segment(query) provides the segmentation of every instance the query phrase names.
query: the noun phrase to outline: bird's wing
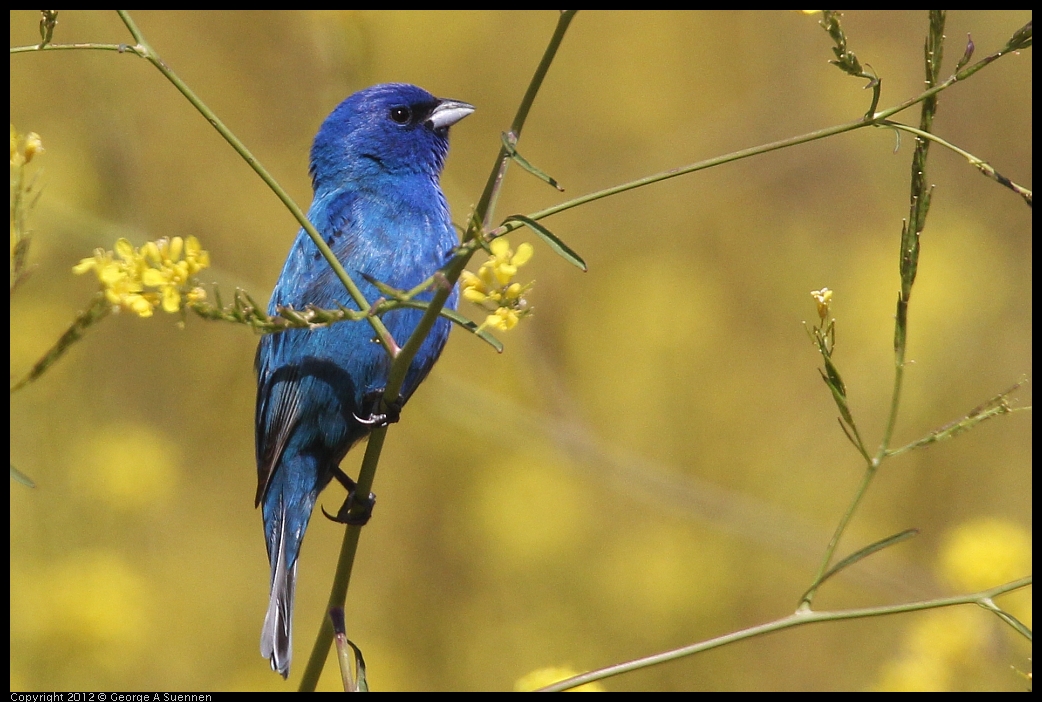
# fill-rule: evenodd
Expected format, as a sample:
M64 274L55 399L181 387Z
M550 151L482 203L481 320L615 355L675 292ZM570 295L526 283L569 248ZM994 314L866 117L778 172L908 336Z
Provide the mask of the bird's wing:
M271 297L268 313L274 315L280 306L288 306L300 310L310 304L322 308L335 308L338 303L353 308L357 307L347 294L333 271L306 232L302 228L298 233ZM356 258L355 251L361 234L357 229L353 209L360 196L354 190L344 190L316 197L307 216L351 276L358 276L349 262Z
M259 379L256 413L256 448L258 472L258 487L254 506L260 504L273 478L283 452L301 417L302 396L297 367L293 365L284 366L274 371L262 365L260 350L268 339L277 344L282 339L274 339L270 336L264 339L258 349L258 370Z

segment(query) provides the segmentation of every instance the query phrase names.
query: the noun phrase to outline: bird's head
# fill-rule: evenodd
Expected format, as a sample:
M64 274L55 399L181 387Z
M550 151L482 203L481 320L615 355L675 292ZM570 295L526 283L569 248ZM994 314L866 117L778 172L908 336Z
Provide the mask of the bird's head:
M400 174L426 174L436 178L442 169L447 151L449 127L474 111L474 107L464 102L437 98L419 87L407 84L390 83L376 85L355 93L340 103L326 119L317 133L311 152L310 170L315 190L328 186L336 187L348 181L363 182L367 179Z

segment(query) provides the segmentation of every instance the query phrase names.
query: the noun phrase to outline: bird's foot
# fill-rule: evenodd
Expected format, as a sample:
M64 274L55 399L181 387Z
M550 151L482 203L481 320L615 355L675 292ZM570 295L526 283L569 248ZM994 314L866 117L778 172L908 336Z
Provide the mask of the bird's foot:
M365 399L365 403L370 409L368 416L364 418L352 413L355 420L364 425L374 427L386 426L399 422L400 414L405 402L403 396L398 396L393 402L389 404L383 412L379 411L383 402L383 392L377 392L369 394Z
M355 492L351 492L336 515L331 515L322 507L322 512L329 520L346 525L363 526L368 523L375 505L376 497L372 492L365 500L358 499Z
M357 483L337 468L334 472L334 477L348 490L348 495L344 503L335 516L330 514L322 507L323 514L332 521L348 525L364 526L371 518L376 499L375 494L371 493L364 499L357 497Z

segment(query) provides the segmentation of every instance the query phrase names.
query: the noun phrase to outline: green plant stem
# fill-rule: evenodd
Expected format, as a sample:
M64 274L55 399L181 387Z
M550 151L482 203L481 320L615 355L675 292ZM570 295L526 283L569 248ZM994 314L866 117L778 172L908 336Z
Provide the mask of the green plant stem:
M113 51L119 53L130 53L143 58L148 58L139 51L141 47L125 44L93 43L68 43L64 44L26 45L10 48L10 54L28 53L42 51L85 50Z
M413 333L394 358L384 395L384 404L390 404L398 398L409 366L437 319L454 285L476 247L465 245L442 270L431 279L437 290ZM531 106L574 14L574 10L561 13L556 30L532 79L512 124L512 133L519 135ZM348 524L345 532L339 560L326 611L335 606L344 607L361 527ZM333 629L328 617L324 617L299 688L301 692L314 691L333 640ZM387 429L377 426L370 435L357 482L357 494L368 495L372 487ZM502 181L504 163L510 156L502 147L466 236L476 242L481 233L473 231L474 222L481 222Z
M873 123L859 120L830 127L805 134L738 151L675 168L581 196L527 215L528 218L537 221L582 205L625 192L720 165L833 136L865 127ZM518 222L507 222L489 233L493 236L502 236L525 225Z
M271 174L235 135L159 56L146 40L126 10L116 11L137 43L137 53L152 63L222 136L229 144L260 177L287 208L313 241L362 312L369 312L369 303L321 236L307 218L305 214ZM373 315L366 317L384 348L393 359L399 348L379 317Z
M900 401L906 357L908 325L908 309L912 289L917 273L920 245L920 234L924 228L930 202L930 189L926 184L926 165L931 141L917 138L911 166L910 211L902 233L899 269L901 280L901 288L897 305L894 340L895 372L890 411L883 437L873 463L876 468L885 457L895 430ZM930 26L924 52L927 85L934 89L937 85L943 53L943 31L946 15L945 11L930 10ZM937 108L937 93L931 95L922 103L919 129L923 132L930 132Z
M957 433L964 431L983 421L1002 415L1034 410L1031 406L1013 407L1000 406L991 408L971 420L950 426L932 433L924 437L896 449L892 449L887 452L887 457L891 457L950 438Z
M116 11L135 41L136 45L118 44L53 44L13 47L10 54L34 51L46 51L80 49L85 50L105 50L131 54L145 59L158 69L205 118L260 177L283 203L311 238L361 311L368 312L370 308L369 303L304 213L275 179L260 163L246 147L160 57L147 41L126 10ZM380 342L392 358L397 354L399 347L378 316L372 315L366 317Z
M970 164L978 169L982 174L1008 188L1023 198L1028 205L1032 206L1032 190L1023 187L998 173L992 166L985 161L939 137L928 132L901 123L888 120L884 120L877 125L911 133L921 138L932 141L964 157Z
M853 517L862 499L867 492L878 467L878 461L869 461L860 483L851 502L834 532L830 540L819 568L811 585L802 598L800 604L800 609L809 609L818 588L824 580L830 564L842 536Z
M962 417L943 426L931 432L925 436L899 448L888 450L887 457L895 456L908 451L950 438L957 434L970 429L982 422L999 415L1022 411L1031 411L1031 406L1023 407L1011 407L1007 398L1027 382L1026 377L984 403L976 407Z
M1025 625L1010 614L996 605L990 597L985 597L976 603L983 608L993 613L1023 636L1029 641L1032 641L1032 631Z
M323 613L325 615L334 607L344 607L362 527L355 525L347 525L345 531L335 573L326 607ZM314 691L324 667L334 635L332 623L329 617L323 615L322 622L298 689L302 692ZM370 434L357 488L359 495L369 495L375 470L386 434L386 427L378 427ZM363 475L369 475L369 484L363 487L362 481ZM371 460L373 466L368 465Z
M861 118L855 121L819 130L802 135L739 151L673 169L581 196L528 215L528 219L539 220L593 201L697 171L773 151L814 141L869 126L883 126L887 119L943 91L958 82L966 79L1001 57L1014 52L1003 50L989 56L955 73L945 81L908 100L876 113L872 119ZM42 50L91 49L137 52L138 47L129 47L125 45L91 44L49 44L44 47L33 45L10 48L11 53L29 52ZM524 226L521 222L511 221L489 232L492 237L501 236ZM494 188L497 180L501 180L500 170L498 166L485 188L490 201L495 192ZM426 290L433 282L433 276L417 286L416 290ZM465 249L458 255L470 256L474 249ZM504 163L502 150L497 165ZM570 22L571 14L561 16Z
M883 126L889 118L934 96L958 82L964 80L1002 56L1012 52L1000 51L954 74L945 81L904 102L876 113L871 119L864 117L854 121L818 130L805 134L734 152L665 171L571 199L528 215L527 219L540 220L597 200L698 171L774 151L810 142L867 127ZM489 238L499 237L526 226L519 221L512 220L500 225L487 233ZM497 181L501 181L501 169L505 169L505 160L497 161L500 165L485 187L491 201ZM416 290L426 290L433 282L432 277L417 286ZM467 248L456 255L469 257L476 248ZM500 158L504 157L505 148L500 151ZM486 217L475 220L482 222ZM467 240L471 232L469 227L468 232Z
M866 118L680 167L576 198L529 215L529 219L538 220L596 200L711 167L869 126L895 126L887 123L889 117L934 96L959 81L964 80L1010 51L1005 49L963 69L915 97ZM10 48L11 54L47 50L102 50L130 53L147 59L171 81L273 190L309 234L363 312L371 307L300 209L255 158L154 52L125 11L118 12L137 43L136 47L123 44L46 44ZM446 281L438 289L415 335L400 349L375 315L367 317L388 353L395 359L385 399L396 399L411 358L434 322L460 272L476 249L467 242L442 272ZM759 634L812 622L870 616L965 603L973 599L952 598L924 603L819 614L806 608L782 620L700 644L689 651L647 663L653 664ZM564 11L511 129L516 140L541 82L575 11ZM501 151L465 237L478 236L475 223L487 228L509 159L504 146ZM330 601L339 605L345 599L358 538L358 527L347 527ZM889 443L889 430L878 455L869 465L855 498L834 536L820 575L824 573L841 535L859 503ZM363 491L363 480L367 474L370 487L386 431L382 426L371 433L359 480L359 490ZM326 642L322 647L324 624L304 675L307 681L315 659L319 660L310 689L314 688L332 638L331 624ZM624 669L599 675L597 671L569 680L568 687L645 666L623 663ZM904 353L899 356L891 416L896 418L895 406L900 393ZM488 233L491 237L505 234L525 225L511 221ZM434 276L416 289L426 289L438 279ZM1031 582L1028 578L1013 585L1020 588ZM1001 177L989 176L1009 187ZM547 689L565 689L560 683ZM416 338L415 349L407 349ZM995 595L1009 590L996 589ZM1030 204L1030 190L1026 198Z
M321 236L307 218L305 214L283 188L242 143L171 69L166 65L145 40L126 10L117 10L120 16L135 39L147 52L147 58L192 104L261 178L284 204L315 244L351 297L363 313L371 309L368 301ZM379 317L370 314L366 319L373 328L377 338L392 358L397 354L399 347Z
M907 328L907 313L898 315L897 323L898 331L901 341L895 350L895 370L890 409L884 435L872 464L877 467L880 462L886 457L896 426L896 421L900 404L901 393L903 384L903 375L905 367L905 359Z
M795 613L770 622L669 651L588 672L548 686L539 690L547 692L566 690L587 683L678 659L729 644L774 632L814 623L866 618L968 604L977 604L988 609L993 609L985 604L995 597L1031 585L1032 575L981 592L965 595L886 606L830 611L799 610ZM1030 632L1014 627L1030 640Z
M539 220L593 201L697 171L765 153L806 143L871 126L879 126L892 116L933 97L958 82L967 78L1011 51L999 51L954 74L944 81L901 103L876 113L872 118L865 118L763 145L746 149L676 168L582 196L528 215L530 219ZM523 224L512 222L500 226L490 234L498 236L520 228Z
M801 600L800 609L809 609L820 585L823 581L843 535L887 454L896 424L902 391L907 339L907 310L917 270L919 253L919 235L924 227L930 200L925 173L929 140L918 139L912 161L911 175L910 216L903 226L899 266L902 283L895 316L894 355L895 373L889 413L880 445L875 456L868 461L862 479L848 508L829 542L815 578ZM930 87L922 96L920 131L929 132L937 109L938 79L943 51L943 31L946 14L942 11L931 11L925 51L926 83ZM870 123L877 124L883 117L877 115ZM954 82L958 72L945 82Z
M520 138L522 130L532 105L560 45L577 10L565 10L560 13L557 25L516 113L510 129L511 140L515 145ZM475 210L475 215L469 224L464 240L476 235L475 223L481 222L484 229L488 229L495 209L495 202L510 160L510 153L504 144L497 157L496 166L491 173Z
M111 313L113 308L102 291L94 295L88 308L79 313L71 325L24 377L10 388L11 394L23 388L46 372L65 352L83 336L90 327L99 322Z
M883 126L890 117L926 100L946 89L959 80L963 80L1008 52L999 52L955 74L944 82L908 100L879 112L871 120L863 117L853 121L762 145L733 152L647 176L615 186L583 195L528 215L527 219L540 220L591 202L702 170L766 153L807 143L866 127ZM490 177L481 201L492 200L496 185L502 179L501 170L507 160L505 146L500 153L499 167ZM509 221L488 232L489 239L499 237L526 226L518 221ZM426 290L433 281L432 277L417 286L416 290ZM476 248L468 248L457 254L468 258ZM468 236L464 237L466 242L471 232L468 228ZM475 220L483 221L486 217Z

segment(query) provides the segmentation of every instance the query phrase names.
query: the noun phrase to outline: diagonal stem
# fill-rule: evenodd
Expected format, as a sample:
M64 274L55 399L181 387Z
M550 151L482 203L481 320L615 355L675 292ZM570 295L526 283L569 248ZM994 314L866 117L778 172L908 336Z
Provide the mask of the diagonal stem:
M300 208L268 171L236 136L216 115L180 78L159 56L147 41L126 10L117 10L118 14L136 42L131 52L146 59L159 70L206 119L261 178L290 211L318 248L361 311L366 312L370 309L369 303L323 239ZM374 315L366 317L389 356L393 358L399 350L395 341L380 319Z
M388 404L398 399L409 365L436 321L456 281L476 247L464 247L467 254L454 257L440 275L433 279L438 288L416 329L393 361L383 401ZM557 27L522 101L512 127L514 133L519 135L529 110L575 11L566 11L561 14ZM345 529L340 556L326 611L335 606L344 607L361 527L349 524ZM333 629L329 616L324 616L299 689L303 692L315 689L333 639ZM370 435L355 489L363 496L370 494L387 430L385 426L375 428ZM508 155L501 149L468 231L468 237L477 238L481 233L473 231L474 222L480 222L502 180L502 166Z
M981 592L965 595L893 605L855 609L828 611L800 611L773 621L698 643L582 674L547 686L539 691L563 691L585 684L635 670L649 667L769 633L814 623L866 618L968 604L976 604L989 609L985 603L999 595L1032 585L1032 575Z

